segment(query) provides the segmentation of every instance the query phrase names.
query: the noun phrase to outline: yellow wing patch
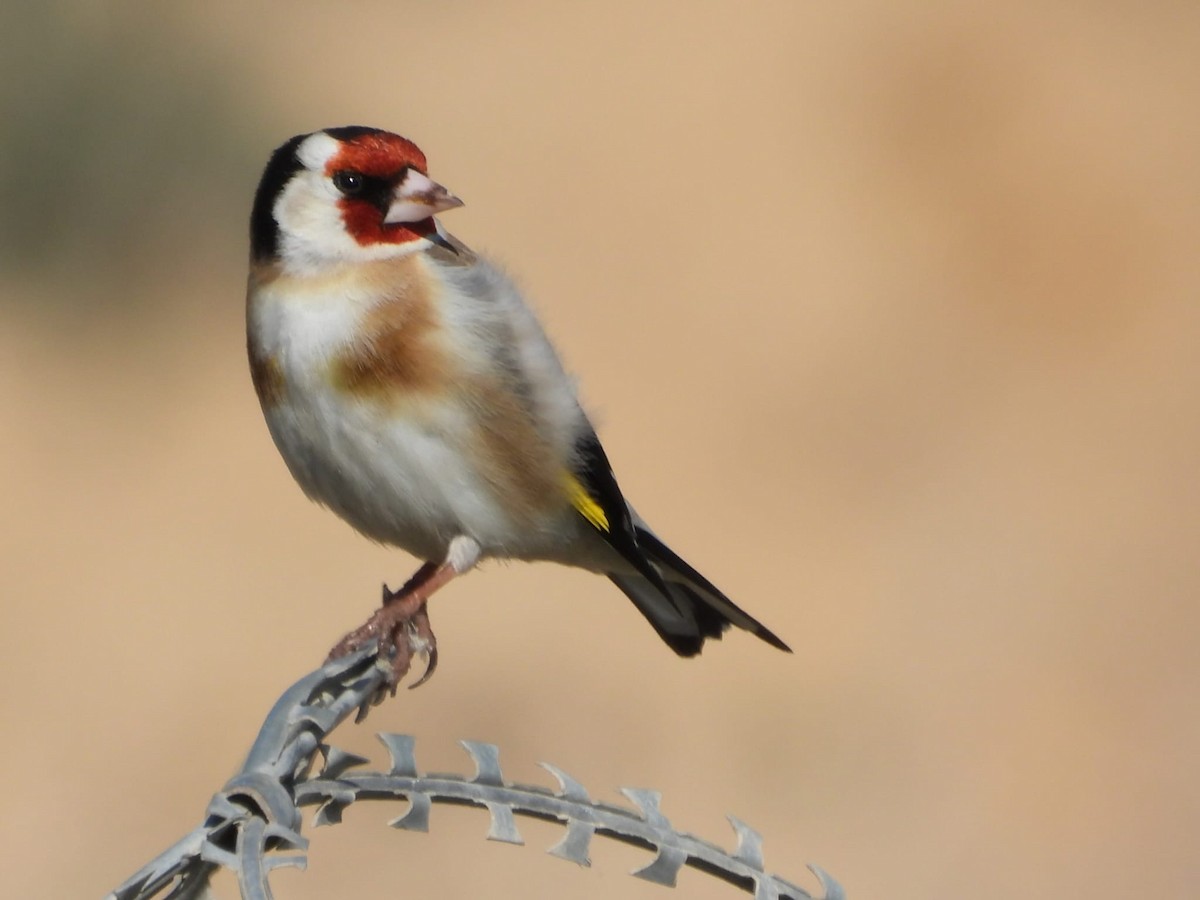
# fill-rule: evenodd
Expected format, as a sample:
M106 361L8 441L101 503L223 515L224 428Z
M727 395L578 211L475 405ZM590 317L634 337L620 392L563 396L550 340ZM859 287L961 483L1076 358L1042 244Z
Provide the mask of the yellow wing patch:
M591 497L584 486L574 474L564 471L563 476L563 483L572 506L592 525L599 530L606 532L610 530L608 518L601 506Z

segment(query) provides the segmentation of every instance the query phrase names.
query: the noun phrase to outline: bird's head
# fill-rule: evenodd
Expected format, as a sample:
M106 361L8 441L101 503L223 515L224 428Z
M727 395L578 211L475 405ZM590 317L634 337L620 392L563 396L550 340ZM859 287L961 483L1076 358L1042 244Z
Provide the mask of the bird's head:
M260 180L251 216L251 259L257 263L277 262L294 271L314 271L336 264L396 257L443 241L432 216L462 205L462 201L428 177L426 158L417 146L403 137L375 128L348 125L294 137L275 150Z

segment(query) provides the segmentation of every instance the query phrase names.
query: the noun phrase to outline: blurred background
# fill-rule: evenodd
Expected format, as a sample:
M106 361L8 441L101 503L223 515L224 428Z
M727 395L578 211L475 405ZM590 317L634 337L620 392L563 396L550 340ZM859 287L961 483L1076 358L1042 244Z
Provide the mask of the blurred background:
M762 830L769 869L814 888L803 865L817 861L859 898L1194 896L1200 888L1198 479L1200 358L1200 7L1193 3L966 3L624 2L166 4L13 2L0 8L0 566L5 888L8 896L99 897L200 821L210 795L238 765L271 702L416 566L401 552L374 546L300 494L271 444L249 383L242 331L247 219L252 191L270 150L293 134L346 123L386 126L418 141L436 177L467 201L445 224L515 273L576 373L626 492L679 551L797 648L789 657L737 633L687 663L674 658L608 581L551 566L488 565L435 600L441 671L337 736L346 748L372 752L374 730L414 732L424 769L469 770L459 737L499 743L509 778L546 784L536 760L555 762L606 800L622 785L656 787L677 826L730 846L729 812ZM484 812L436 809L430 835L390 832L388 810L363 805L313 839L310 872L277 875L279 897L670 897L624 874L648 855L597 841L591 871L542 856L561 830L525 824L526 849L487 843ZM679 896L731 897L732 888L687 870Z

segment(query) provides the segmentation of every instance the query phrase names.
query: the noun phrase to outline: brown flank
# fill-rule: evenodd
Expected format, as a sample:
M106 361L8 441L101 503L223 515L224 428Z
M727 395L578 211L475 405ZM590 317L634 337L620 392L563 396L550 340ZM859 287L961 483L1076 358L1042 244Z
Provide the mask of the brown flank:
M261 405L265 408L274 407L286 397L286 382L281 367L274 355L264 355L251 348L249 355L250 371L253 384Z
M560 478L562 466L549 442L540 434L533 421L531 412L521 402L519 394L508 386L489 380L473 379L466 387L464 398L471 407L476 425L473 445L470 449L477 470L499 496L502 504L509 514L528 525L536 525L549 510L564 504L564 495Z
M428 392L443 386L448 379L449 364L437 338L439 322L433 299L421 273L412 271L412 265L390 267L394 277L403 271L399 286L393 289L392 296L375 306L366 316L361 338L334 359L331 372L334 385L349 394L403 402L406 392Z

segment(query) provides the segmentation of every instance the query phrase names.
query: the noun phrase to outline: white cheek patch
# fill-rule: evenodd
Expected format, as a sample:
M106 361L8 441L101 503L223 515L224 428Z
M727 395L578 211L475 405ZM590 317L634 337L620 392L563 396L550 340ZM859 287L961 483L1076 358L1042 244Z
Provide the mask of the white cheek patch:
M287 185L276 202L273 212L281 231L283 257L289 261L298 261L302 258L321 257L337 259L349 257L357 248L357 243L347 234L338 202L339 194L326 177L311 171L301 171Z

